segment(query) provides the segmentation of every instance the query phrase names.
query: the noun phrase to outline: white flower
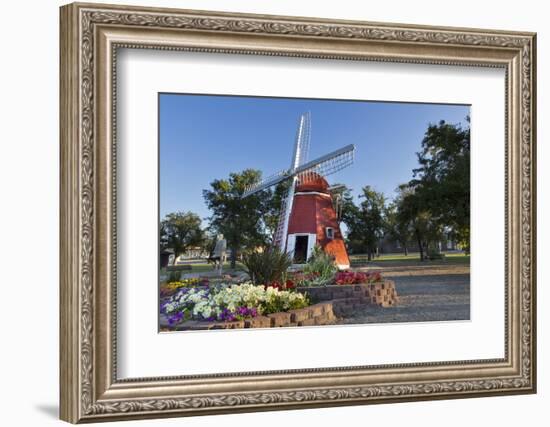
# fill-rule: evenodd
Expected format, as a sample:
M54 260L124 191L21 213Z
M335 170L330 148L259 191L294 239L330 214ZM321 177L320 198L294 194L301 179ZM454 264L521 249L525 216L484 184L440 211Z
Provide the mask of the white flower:
M281 291L272 287L257 286L249 282L236 285L237 284L222 285L216 289L211 289L210 292L205 290L190 289L187 293L180 295L165 306L166 313L175 310L187 308L192 308L193 317L200 316L204 318L217 317L226 309L234 312L239 306L256 307L259 313L263 314L262 304L265 303L269 304L279 302L285 311L299 301L305 302L305 296L298 293L286 291Z

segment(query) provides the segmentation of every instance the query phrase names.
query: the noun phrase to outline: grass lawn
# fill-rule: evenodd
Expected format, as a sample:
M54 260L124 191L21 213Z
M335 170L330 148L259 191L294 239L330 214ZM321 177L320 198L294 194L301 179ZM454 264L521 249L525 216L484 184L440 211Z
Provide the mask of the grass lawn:
M357 263L363 265L375 264L380 265L434 265L438 264L453 265L469 265L470 261L470 256L463 253L458 253L454 252L450 253L445 253L445 258L440 260L420 261L418 252L410 252L406 257L403 253L387 254L383 254L371 261L366 261L368 255L364 254L358 254L350 255L350 260L352 264Z
M187 270L183 268L181 270L182 273L197 273L210 272L214 270L214 265L210 264L205 261L197 260L196 262L192 262L184 264L180 264L180 266L191 266L191 270ZM229 261L223 264L223 272L228 273L234 271L244 271L244 266L239 262L236 263L236 270L231 270ZM165 269L162 269L161 272L165 274Z
M449 253L445 253L445 259L440 260L420 261L418 252L410 252L407 257L403 253L384 254L376 258L369 262L366 254L358 254L350 255L351 267L358 266L378 265L381 266L407 266L450 265L469 265L470 261L470 255L455 252ZM182 274L189 273L201 273L212 272L214 269L213 265L201 260L194 260L184 265L191 266L191 270L181 269ZM245 267L239 262L237 262L235 271L230 268L230 262L225 262L223 268L223 273L229 274L238 271L245 271ZM161 269L161 274L166 274L165 269Z

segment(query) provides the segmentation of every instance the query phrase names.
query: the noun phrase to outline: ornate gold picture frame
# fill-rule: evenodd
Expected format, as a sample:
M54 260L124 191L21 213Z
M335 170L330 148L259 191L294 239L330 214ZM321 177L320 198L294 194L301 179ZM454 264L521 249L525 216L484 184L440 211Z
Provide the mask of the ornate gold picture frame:
M536 36L532 33L374 23L90 4L73 4L61 7L61 30L60 133L61 137L60 304L60 349L61 419L72 423L129 419L304 408L527 393L536 392L536 235L535 106ZM505 177L505 260L504 357L497 359L355 366L270 371L123 379L117 377L117 297L116 124L117 50L124 48L309 58L457 66L498 67L505 71Z

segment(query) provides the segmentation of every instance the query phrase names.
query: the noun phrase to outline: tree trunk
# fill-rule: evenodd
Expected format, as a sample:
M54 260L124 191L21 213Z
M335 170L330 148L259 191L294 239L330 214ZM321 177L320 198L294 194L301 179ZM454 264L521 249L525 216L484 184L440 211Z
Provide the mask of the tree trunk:
M231 269L233 269L233 271L236 267L236 260L237 252L236 248L232 248L231 251Z
M423 244L419 233L418 234L418 231L415 232L419 248L420 256L420 261L424 261L424 257Z
M408 256L408 248L406 243L403 244L404 248L404 255L407 256Z

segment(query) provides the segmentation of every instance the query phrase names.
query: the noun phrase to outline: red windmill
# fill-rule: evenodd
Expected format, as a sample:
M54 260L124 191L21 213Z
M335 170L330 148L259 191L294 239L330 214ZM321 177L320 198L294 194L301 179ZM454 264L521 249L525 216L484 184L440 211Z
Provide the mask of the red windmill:
M287 251L297 264L303 263L309 258L315 245L319 245L323 249L334 256L339 268L349 268L349 260L340 228L332 192L325 177L339 171L353 163L355 148L353 144L349 145L311 161L307 161L310 142L310 113L305 113L300 116L291 167L263 180L247 189L242 196L245 197L287 180L291 181L288 192L282 203L280 216L277 229L274 238L274 244L280 247L282 251Z

